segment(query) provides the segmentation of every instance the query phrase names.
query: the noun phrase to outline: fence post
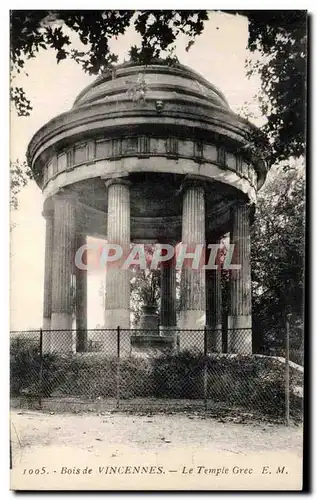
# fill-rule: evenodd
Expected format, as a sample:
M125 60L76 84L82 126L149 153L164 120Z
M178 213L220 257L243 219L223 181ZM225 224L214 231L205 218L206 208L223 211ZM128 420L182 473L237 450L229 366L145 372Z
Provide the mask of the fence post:
M289 311L287 311L286 314L286 328L285 351L285 422L286 426L289 426L290 420L290 388L289 365L289 319L291 315Z
M117 364L116 383L116 405L117 409L119 409L120 399L120 326L118 326L117 329Z
M39 377L39 407L42 408L42 404L43 384L43 331L44 330L40 329L40 358Z
M207 410L207 392L208 374L207 355L207 329L205 325L204 330L204 362L203 375L204 395L204 406L206 412Z

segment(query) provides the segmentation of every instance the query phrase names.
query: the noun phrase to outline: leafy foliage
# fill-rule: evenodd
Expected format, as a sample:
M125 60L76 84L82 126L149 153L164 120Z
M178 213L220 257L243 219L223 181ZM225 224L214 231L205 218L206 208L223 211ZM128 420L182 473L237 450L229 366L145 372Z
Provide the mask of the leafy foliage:
M298 158L305 154L306 87L307 33L307 12L298 10L289 11L285 10L267 11L242 11L249 19L249 33L248 48L258 58L250 58L247 63L247 76L256 74L260 76L261 84L261 89L257 96L262 114L267 118L267 122L263 128L263 132L268 138L272 147L271 163L284 161L292 156Z
M53 49L56 53L57 63L65 59L70 58L81 64L84 70L91 74L98 74L108 69L113 63L117 62L117 56L110 51L109 42L112 37L123 33L129 24L134 11L79 11L13 10L11 14L11 67L13 71L12 76L14 80L14 72L19 73L24 69L27 60L35 57L40 50ZM22 116L29 115L32 107L23 90L13 86L11 92L11 97L15 104L18 114ZM80 41L85 50L79 51L72 46L69 30L78 35Z
M43 381L41 385L40 380L40 369L41 361L39 349L39 344L28 339L19 338L10 346L10 393L14 396L25 394L31 396L50 396L54 389L61 384L68 369L68 360L64 358L60 358L54 354L44 354L43 357L42 371Z
M277 332L284 331L285 317L285 308L290 305L293 314L294 334L299 337L303 318L305 230L304 224L305 200L305 182L302 170L297 168L282 170L277 168L272 170L266 184L258 195L258 203L255 222L251 239L253 302L254 330L259 338L265 334L269 338L276 338Z
M56 389L54 395L73 395L92 398L109 397L116 397L117 389L118 360L114 357L74 358L70 360L64 375L63 380ZM148 364L144 360L131 357L120 362L120 397L123 399L131 397L149 396L151 392L151 382L148 371Z
M195 36L201 33L203 29L203 23L208 17L206 11L137 11L83 11L13 10L11 14L11 66L13 71L12 76L14 80L14 71L18 74L24 69L27 60L35 57L40 50L53 49L56 53L56 59L58 63L67 58L75 60L87 73L97 75L111 70L113 66L118 60L118 56L112 52L109 44L112 38L124 33L132 21L135 29L142 37L142 48L131 47L130 54L132 60L148 64L153 58L158 57L175 42L177 36L181 33L187 34L192 44ZM32 107L23 89L13 85L11 91L11 98L15 105L19 115L24 116L29 115ZM76 34L82 45L82 50L75 49L71 33ZM175 48L171 47L170 52Z
M208 16L207 11L188 11L158 10L156 11L146 11L138 12L134 25L135 29L142 36L142 41L140 49L133 45L130 51L131 60L143 64L148 64L154 59L162 56L162 52L166 51L166 59L171 63L178 61L174 54L176 38L181 34L185 34L189 39L186 51L191 47L194 42L196 36L202 34L204 27L204 22L208 20Z
M142 269L138 266L132 266L131 272L132 274L130 282L131 284L131 289L130 302L133 315L133 322L136 327L140 320L142 312L142 307L146 305L151 305L156 306L156 310L158 310L160 297L160 269L154 270L150 270L149 267L154 251L154 246L150 244L144 246L147 269Z
M63 357L56 354L45 354L43 360L43 383L39 385L39 373L40 359L37 345L15 344L11 349L10 377L11 383L11 396L32 395L39 396L41 390L44 397L79 397L86 401L104 398L115 398L117 394L117 377L119 376L120 401L130 398L145 398L202 400L204 396L204 369L207 374L207 394L209 408L222 405L223 410L233 409L253 411L260 415L264 415L275 419L283 416L285 399L285 394L283 365L272 358L251 356L238 356L226 357L214 354L206 359L200 352L184 351L177 353L168 352L145 359L133 356L121 359L119 373L116 358L104 356L82 357ZM295 370L291 368L290 372L291 394L291 416L301 419L302 401L294 395L294 387L302 385L302 376ZM138 407L146 405L146 399L143 404L138 403Z
M18 206L18 200L17 196L23 186L24 187L26 185L29 179L32 179L32 172L28 166L26 161L20 162L17 160L10 163L10 207L15 210Z

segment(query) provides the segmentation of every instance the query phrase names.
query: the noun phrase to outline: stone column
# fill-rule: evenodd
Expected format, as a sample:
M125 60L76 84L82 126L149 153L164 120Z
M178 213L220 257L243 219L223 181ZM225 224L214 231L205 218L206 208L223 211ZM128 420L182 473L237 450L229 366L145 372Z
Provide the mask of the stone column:
M251 280L250 249L250 234L249 205L240 203L233 208L232 215L232 232L230 236L230 241L234 245L233 264L237 264L241 265L241 270L231 270L230 275L230 302L228 322L228 352L244 354L252 354L252 328L251 305Z
M105 320L105 327L108 329L116 329L119 325L121 329L130 329L130 270L121 268L130 250L130 183L126 180L121 178L117 178L106 181L106 186L108 190L108 221L107 238L108 244L119 244L123 249L123 255L122 259L115 262L107 267L106 274ZM121 333L121 354L127 354L131 351L129 330ZM112 334L108 331L108 346L104 344L104 349L112 352L116 347L116 341L109 338Z
M75 210L75 205L73 200L61 195L56 195L54 202L54 234L53 251L52 274L53 285L52 296L51 339L51 351L55 351L63 353L73 352L75 347L73 339L72 325L73 321L74 303L75 239L76 233ZM60 332L53 330L64 330Z
M76 267L75 271L76 273L76 352L85 352L87 349L87 271L80 269ZM86 236L84 235L78 234L76 239L77 243L76 245L77 249L86 244Z
M204 333L206 304L205 295L205 271L202 266L204 263L204 258L197 270L192 269L192 260L189 259L184 261L181 273L181 297L180 328L187 330L200 330L200 332L179 332L179 343L180 349L186 349L197 348L203 351L203 341ZM184 183L182 226L182 245L187 244L187 253L193 253L199 243L205 246L205 195L203 186L197 181L193 180L189 180Z
M217 265L217 269L206 269L206 315L207 337L207 345L208 351L215 352L222 352L222 303L221 280L220 250L218 252L215 265ZM220 246L221 238L217 238L216 240L210 242ZM207 252L207 257L209 257L209 252Z
M54 211L43 211L43 215L46 221L45 251L45 259L44 282L43 312L43 352L50 352L50 339L51 335L50 331L51 327L52 301L52 265L53 245Z
M161 263L160 278L161 297L160 302L160 331L161 335L175 335L176 327L176 278L175 259L171 259L168 261Z

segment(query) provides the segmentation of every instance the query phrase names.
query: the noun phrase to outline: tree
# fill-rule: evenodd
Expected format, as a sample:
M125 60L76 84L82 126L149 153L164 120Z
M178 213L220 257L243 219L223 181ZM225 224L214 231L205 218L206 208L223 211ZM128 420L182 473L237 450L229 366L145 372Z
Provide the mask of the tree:
M290 305L293 316L293 324L303 324L304 270L305 235L304 221L305 201L303 167L300 168L290 168L286 171L275 169L271 173L267 182L259 194L257 210L251 238L253 305L253 319L255 336L254 341L259 344L270 340L276 342L283 336L285 329L285 308Z
M18 200L17 196L23 186L24 187L26 185L29 179L32 179L32 172L28 166L26 161L21 162L17 159L16 161L10 162L10 208L16 209L18 205Z
M140 269L139 266L132 266L130 283L131 287L130 304L133 315L133 322L134 326L138 326L143 311L143 306L155 306L157 312L159 312L161 296L161 269L160 264L156 270L151 270L151 262L153 257L154 245L149 244L145 246L145 252L147 263L147 269ZM176 314L179 316L181 299L180 292L180 287L181 273L177 268L175 277L176 281Z
M259 74L261 82L261 88L256 97L259 103L262 114L268 120L262 130L270 142L272 148L269 160L271 164L287 160L291 157L298 158L305 154L306 90L307 38L307 12L298 10L289 11L285 10L269 11L261 11L240 11L248 16L249 24L249 32L248 47L251 52L257 55L256 59L250 57L247 63L247 76Z
M131 277L130 281L131 289L130 302L133 315L133 322L134 326L138 326L142 314L143 306L155 306L157 312L158 312L160 297L160 269L152 270L150 268L151 263L155 247L152 244L144 245L144 255L146 263L146 268L142 269L139 265L135 265L131 266Z
M161 52L171 47L180 33L186 33L191 39L203 31L203 21L208 19L207 13L203 11L141 11L137 12L131 11L77 11L13 10L11 14L11 65L13 81L16 73L20 73L23 69L27 60L36 56L40 49L46 50L50 48L55 50L57 63L69 57L79 63L86 72L97 75L109 70L118 59L117 55L111 52L109 43L112 38L124 33L134 18L133 24L136 30L142 37L142 48L131 47L131 58L145 63L156 57L160 56ZM23 89L13 85L11 89L11 98L14 103L19 115L26 116L31 112L32 106ZM80 52L74 45L74 41L69 34L77 34L83 48Z
M131 284L131 293L130 298L131 310L133 314L133 323L135 327L139 324L144 306L155 306L157 312L158 312L160 297L160 269L151 271L149 268L144 270L138 269L133 270L133 274L130 282Z

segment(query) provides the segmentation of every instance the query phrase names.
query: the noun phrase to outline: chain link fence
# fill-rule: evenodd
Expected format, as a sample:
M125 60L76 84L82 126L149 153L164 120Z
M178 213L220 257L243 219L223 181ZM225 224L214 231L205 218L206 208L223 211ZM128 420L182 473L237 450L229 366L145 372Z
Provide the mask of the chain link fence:
M10 371L12 404L29 407L50 408L56 410L72 410L80 405L99 411L110 408L128 411L173 411L196 410L220 413L233 412L289 421L289 416L300 420L302 412L303 367L288 361L282 355L282 346L278 346L270 353L251 353L252 334L250 328L224 331L211 329L197 330L169 330L158 332L139 330L125 330L119 328L115 330L100 330L74 331L70 330L17 332L10 332Z

